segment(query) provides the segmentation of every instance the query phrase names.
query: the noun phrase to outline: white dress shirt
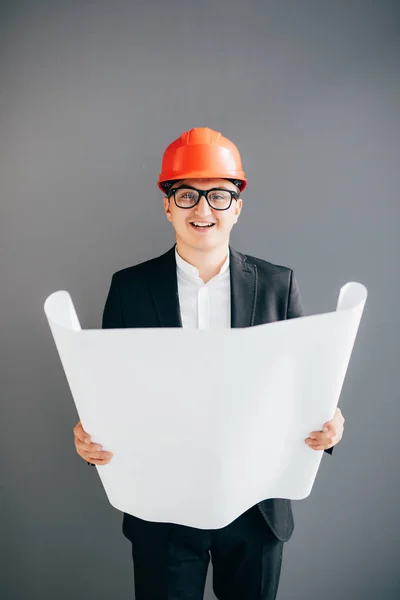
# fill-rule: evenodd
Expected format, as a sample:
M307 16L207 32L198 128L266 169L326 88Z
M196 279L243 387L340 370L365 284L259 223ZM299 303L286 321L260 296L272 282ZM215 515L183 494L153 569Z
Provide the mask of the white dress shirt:
M175 245L175 252L177 269L178 291L181 316L183 328L198 328L202 329L215 328L231 328L230 284L229 253L218 274L206 283L200 278L198 269L186 261L179 255Z

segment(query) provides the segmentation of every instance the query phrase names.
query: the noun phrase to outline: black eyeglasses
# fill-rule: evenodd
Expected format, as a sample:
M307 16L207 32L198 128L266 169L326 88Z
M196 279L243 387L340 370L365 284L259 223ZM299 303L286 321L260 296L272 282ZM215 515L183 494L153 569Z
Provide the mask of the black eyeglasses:
M187 209L193 208L200 200L203 195L204 195L210 207L216 210L226 210L230 208L233 199L238 200L239 196L237 192L222 188L215 188L208 190L201 190L188 186L183 186L176 188L170 189L167 195L168 199L173 195L176 206L180 208Z

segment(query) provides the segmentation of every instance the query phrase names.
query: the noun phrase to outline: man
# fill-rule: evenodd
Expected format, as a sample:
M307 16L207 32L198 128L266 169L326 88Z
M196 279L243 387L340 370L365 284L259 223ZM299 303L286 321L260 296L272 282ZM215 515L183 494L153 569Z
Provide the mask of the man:
M231 228L238 221L243 205L241 195L247 183L239 153L235 145L219 133L207 128L197 128L184 133L167 148L164 154L158 185L164 193L164 211L175 230L176 246L160 257L117 272L113 276L103 315L103 328L140 327L191 327L196 328L247 327L303 315L299 290L291 269L236 252L229 244ZM218 600L274 600L278 588L284 542L290 539L294 526L290 499L265 499L252 507L226 527L215 530L204 530L168 523L149 522L127 514L123 517L123 533L132 542L136 600L202 600L210 556L213 564L213 589ZM311 449L331 451L342 437L344 418L338 408L334 418L323 426L323 431L313 432L305 441ZM76 450L89 464L104 465L111 460L113 454L92 443L79 422L74 429ZM171 363L171 377L179 377L179 364Z

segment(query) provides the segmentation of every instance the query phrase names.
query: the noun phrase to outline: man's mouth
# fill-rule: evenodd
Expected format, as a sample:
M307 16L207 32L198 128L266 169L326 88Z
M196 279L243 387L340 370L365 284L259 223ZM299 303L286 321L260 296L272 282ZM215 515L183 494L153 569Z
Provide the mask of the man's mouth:
M193 221L195 222L190 222L190 223L193 227L200 228L210 228L215 225L215 223L199 222Z

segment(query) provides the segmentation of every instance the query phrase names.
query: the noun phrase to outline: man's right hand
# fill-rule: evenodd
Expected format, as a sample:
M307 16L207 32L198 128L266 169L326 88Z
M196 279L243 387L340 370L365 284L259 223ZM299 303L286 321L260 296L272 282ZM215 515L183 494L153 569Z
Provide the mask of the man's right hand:
M95 465L104 465L110 462L113 455L111 452L103 451L102 446L91 442L91 438L83 429L81 422L80 422L73 428L75 448L79 456L80 456L86 461Z

